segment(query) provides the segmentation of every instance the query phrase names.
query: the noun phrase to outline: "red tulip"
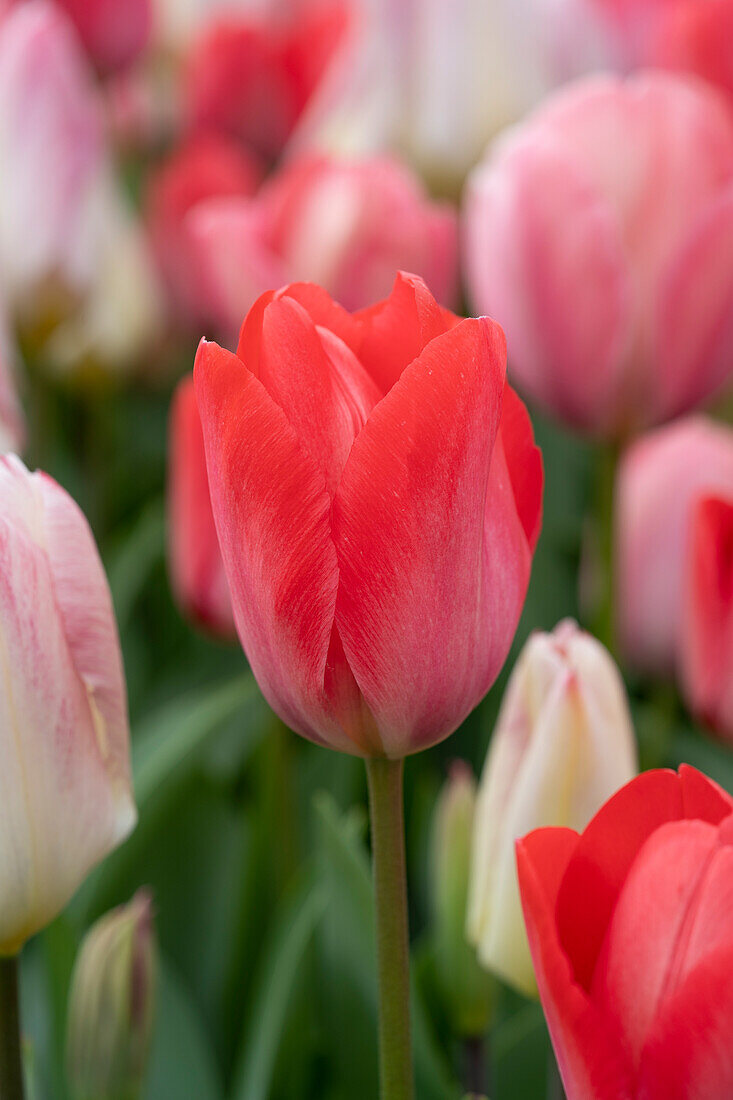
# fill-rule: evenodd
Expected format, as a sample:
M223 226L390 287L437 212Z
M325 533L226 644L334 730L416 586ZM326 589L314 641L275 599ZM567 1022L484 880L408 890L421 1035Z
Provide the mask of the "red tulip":
M210 499L203 437L192 377L187 377L179 384L172 403L169 433L169 513L168 550L173 589L180 606L194 620L215 633L233 637L235 633L231 601L215 528Z
M188 216L201 201L217 197L248 196L257 189L260 174L258 165L246 151L226 139L210 135L189 139L153 172L146 197L146 218L149 232L161 272L167 287L173 311L190 326L205 320L200 304L200 282L193 242L190 234Z
M505 344L501 328L488 318L459 320L439 307L419 278L400 274L389 298L357 314L348 314L314 284L294 284L260 297L246 317L236 355L203 341L195 365L196 390L205 443L213 509L240 639L265 696L287 725L316 742L359 755L403 756L435 743L453 731L488 690L505 659L523 603L540 523L542 482L541 459L524 406L505 383Z
M490 157L471 177L465 222L469 285L476 307L497 317L507 330L514 378L549 411L590 434L619 439L700 405L731 378L733 367L733 118L724 98L698 80L653 71L628 79L599 77L579 82L556 95L491 149Z
M266 159L273 159L279 154L324 76L348 27L347 8L338 0L324 0L305 9L289 26L243 16L223 17L205 28L195 43L188 59L184 75L185 114L190 127L196 130L213 131L237 139Z
M55 0L68 14L75 25L83 44L96 68L105 73L122 69L131 63L145 47L151 32L153 19L152 0Z
M540 993L568 1100L722 1100L733 1095L733 933L730 917L733 892L733 800L707 777L683 764L678 774L664 770L643 773L606 802L581 835L569 829L542 828L517 843L518 869L524 914Z
M702 498L697 505L693 519L690 541L685 613L680 641L683 690L691 709L729 741L733 743L733 486L730 495L725 498L712 496Z

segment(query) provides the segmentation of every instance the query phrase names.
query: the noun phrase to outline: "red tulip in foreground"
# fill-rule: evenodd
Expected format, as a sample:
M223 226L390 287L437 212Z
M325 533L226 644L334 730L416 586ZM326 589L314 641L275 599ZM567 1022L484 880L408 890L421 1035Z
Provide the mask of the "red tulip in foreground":
M172 402L169 435L169 510L168 551L173 590L180 606L194 621L215 633L227 637L235 635L232 607L212 512L203 437L192 377L187 377L179 384Z
M496 316L507 331L513 376L532 397L566 422L592 434L617 439L696 407L732 377L733 351L733 120L727 101L712 88L688 77L650 72L625 80L603 76L583 81L558 94L503 139L471 178L465 220L469 286L475 306Z
M364 311L349 315L316 286L298 283L260 297L245 319L236 356L208 341L200 344L195 367L196 390L206 449L212 504L240 638L265 697L290 728L319 743L358 755L398 758L432 745L453 731L486 693L505 660L522 608L540 522L542 470L526 409L505 382L505 343L500 327L487 318L460 321L440 308L417 277L400 275L389 298Z
M413 1092L410 1046L407 912L402 794L403 757L449 735L489 689L506 656L523 603L540 522L543 470L525 408L506 383L503 331L489 318L459 320L439 307L419 278L400 274L388 299L351 315L313 284L294 284L260 297L244 321L236 355L203 341L196 356L195 381L205 445L213 511L240 638L265 697L288 725L313 741L367 758L372 829L380 999L380 1075L383 1100L410 1100Z
M683 764L678 774L664 770L641 774L606 803L581 835L564 828L538 829L517 843L517 861L524 913L540 993L568 1100L723 1100L733 1095L733 930L730 917L733 894L733 800L710 779Z

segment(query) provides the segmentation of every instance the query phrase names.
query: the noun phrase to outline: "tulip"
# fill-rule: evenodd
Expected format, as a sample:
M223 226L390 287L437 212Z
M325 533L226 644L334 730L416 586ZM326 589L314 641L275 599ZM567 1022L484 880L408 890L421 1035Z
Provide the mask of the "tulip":
M638 670L659 676L672 676L680 666L680 647L688 630L685 622L688 580L693 571L689 562L690 542L695 510L703 497L712 495L733 496L733 429L696 415L661 429L637 441L623 457L618 473L615 510L616 576L616 614L620 644L628 661Z
M569 424L591 434L617 440L699 405L730 378L733 360L733 118L726 102L711 88L689 78L649 72L626 80L602 76L579 82L555 97L495 145L485 163L471 177L465 209L465 240L468 281L473 304L499 318L508 335L514 377L529 396Z
M95 66L104 74L128 67L143 50L148 40L152 25L152 0L96 0L55 0L67 13L74 24L82 42Z
M125 838L135 824L136 814L131 788L125 689L120 650L109 590L90 529L74 501L45 473L29 473L16 456L0 457L0 630L4 688L0 716L3 768L2 830L0 834L0 955L14 955L27 939L57 915L91 868Z
M69 998L67 1048L68 1077L76 1100L135 1100L140 1096L147 1064L154 1017L154 1006L157 972L157 956L150 895L141 889L129 903L109 912L95 923L87 933L80 947L72 976Z
M387 150L404 156L429 182L433 191L457 196L467 171L476 163L495 132L520 118L557 83L585 71L607 55L596 14L583 0L426 0L409 5L390 0L368 0L360 8L360 19L333 69L330 78L294 137L300 147L363 155Z
M448 1008L451 1023L456 1034L465 1038L482 1037L487 1030L493 1010L494 988L490 977L479 967L475 952L466 939L465 932L470 860L476 803L476 783L470 768L462 761L455 761L440 794L434 813L430 864L434 931L436 972L444 1002Z
M197 407L192 376L181 381L174 396L171 411L169 441L169 519L168 542L170 568L174 592L180 606L196 622L224 637L235 637L232 606L211 508L202 429Z
M236 355L203 340L196 357L195 376L214 516L241 642L266 699L286 724L309 739L351 753L397 759L435 743L453 731L486 693L506 657L524 599L540 520L542 471L527 412L504 381L505 345L500 327L486 318L459 321L439 307L418 277L400 275L389 298L357 314L348 314L315 285L295 284L262 296L247 314Z
M609 19L610 26L617 36L617 53L629 63L652 65L696 74L733 95L733 3L729 0L667 0L661 3L656 0L594 0L598 7Z
M239 140L265 160L272 160L280 153L327 71L343 39L348 24L347 7L338 0L324 0L302 8L289 22L278 22L272 16L257 18L250 15L223 15L207 24L193 43L184 68L184 116L188 127L195 131L215 132Z
M571 829L542 828L517 843L517 862L523 909L541 998L568 1100L716 1100L733 1095L733 1062L729 1056L733 1037L733 934L730 921L730 902L733 883L733 800L710 779L683 764L678 774L665 770L647 772L634 779L604 805L580 836Z
M83 244L86 207L103 159L101 119L95 91L72 26L54 4L32 0L13 8L0 22L0 160L4 168L0 185L0 264L4 297L10 310L38 311L39 293L54 285L76 294L89 274Z
M234 143L211 135L185 141L170 157L154 170L149 181L146 199L146 219L153 248L177 321L193 326L205 319L206 311L201 308L201 280L197 268L198 261L188 224L188 214L205 200L217 197L247 196L253 194L259 181L259 169L252 157Z
M514 852L515 840L531 829L550 824L582 829L605 800L637 772L635 740L622 678L606 649L569 620L558 625L552 634L535 633L528 641L511 676L482 775L475 822L467 929L483 964L528 996L536 992L534 972L522 920Z
M728 498L703 497L698 503L692 520L688 556L683 625L680 635L680 661L683 692L692 710L729 742L733 741L733 562L733 487Z
M418 271L440 302L449 306L455 301L457 277L457 235L455 214L448 205L429 201L418 181L397 162L384 158L352 162L307 156L284 167L255 199L214 200L201 204L192 216L192 230L198 242L197 267L208 282L212 310L223 330L237 332L243 314L268 286L298 280L318 282L347 309L356 310L389 293L396 268Z

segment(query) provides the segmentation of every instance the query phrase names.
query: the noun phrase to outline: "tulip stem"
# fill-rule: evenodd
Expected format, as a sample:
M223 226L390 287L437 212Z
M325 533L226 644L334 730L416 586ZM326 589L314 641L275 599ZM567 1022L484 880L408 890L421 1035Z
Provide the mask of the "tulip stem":
M21 1045L18 982L18 956L0 957L0 1100L23 1100L24 1092Z
M615 641L614 534L615 485L619 451L615 445L605 445L599 449L597 464L595 502L596 515L597 563L598 582L597 604L593 625L595 634L611 653L615 655Z
M414 1090L411 1047L409 989L409 945L403 799L403 783L404 761L370 757L366 762L369 790L372 853L375 900L379 1003L380 1100L412 1100Z

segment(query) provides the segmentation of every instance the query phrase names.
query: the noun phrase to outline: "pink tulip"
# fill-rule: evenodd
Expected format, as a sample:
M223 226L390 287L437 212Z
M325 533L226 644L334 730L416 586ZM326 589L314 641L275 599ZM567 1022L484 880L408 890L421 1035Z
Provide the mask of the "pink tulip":
M629 661L642 671L670 676L679 665L680 639L684 637L686 588L690 570L690 542L695 512L702 497L733 494L733 430L697 415L665 427L636 442L623 457L618 475L616 495L616 535L617 619L621 645Z
M212 504L239 637L266 699L289 726L315 742L358 755L398 758L433 744L451 733L486 693L506 657L523 603L540 523L542 469L526 409L505 382L505 345L502 330L488 318L459 320L439 307L419 278L400 274L389 298L357 314L348 314L318 286L298 283L261 296L246 316L236 356L206 340L200 344L195 367L196 392L204 436Z
M240 141L264 159L272 160L280 153L330 65L348 27L348 9L340 0L324 0L303 7L288 21L276 20L273 16L257 18L247 14L223 15L206 26L194 42L184 69L184 113L188 126L195 131L215 132Z
M682 678L683 690L691 710L733 744L733 483L726 497L703 497L697 505L692 520L690 539L683 625L680 635Z
M695 407L721 387L733 371L733 117L722 97L693 79L650 72L627 80L603 76L582 82L557 95L499 143L471 178L465 210L465 239L469 286L474 306L497 317L507 330L515 379L531 397L570 424L596 435L619 438Z
M148 230L161 273L167 288L172 310L179 323L197 327L209 317L201 304L201 281L197 257L188 222L188 215L202 201L215 197L247 196L253 194L259 182L260 173L258 165L246 151L231 141L212 135L187 140L153 171L149 183L145 202Z
M266 288L290 280L316 281L350 311L388 294L397 268L418 271L441 302L449 306L455 302L457 275L456 218L449 205L430 202L413 174L393 160L340 161L326 158L304 158L283 168L255 199L214 200L200 204L191 217L191 229L197 240L197 268L207 285L212 312L225 331L236 331L244 313Z
M180 607L196 622L224 637L235 637L235 629L231 601L212 513L203 436L192 376L180 381L172 403L169 436L169 515L168 548L173 588Z
M67 902L91 868L129 833L137 818L131 790L125 687L118 639L109 590L91 532L78 507L58 485L44 473L29 473L17 457L0 457L0 648L4 688L0 698L0 736L3 765L0 843L0 954L15 953L26 939L52 919Z
M14 8L0 22L0 161L3 167L0 182L0 268L4 293L10 307L38 308L38 290L54 280L74 290L88 277L86 216L89 197L103 161L102 129L96 93L72 25L54 5L43 0L32 0Z

